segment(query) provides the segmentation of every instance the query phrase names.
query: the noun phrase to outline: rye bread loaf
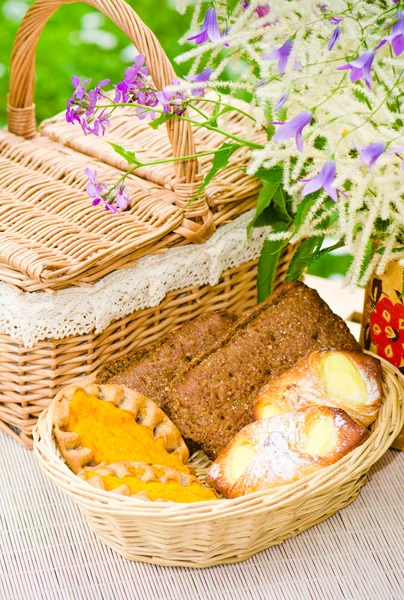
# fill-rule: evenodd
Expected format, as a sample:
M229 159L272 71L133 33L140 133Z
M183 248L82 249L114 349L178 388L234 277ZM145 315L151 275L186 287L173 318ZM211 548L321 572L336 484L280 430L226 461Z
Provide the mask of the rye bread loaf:
M180 430L183 436L199 444L210 458L215 458L241 429L251 421L254 400L261 387L271 379L280 375L300 359L315 350L331 347L348 350L361 350L343 320L334 314L316 291L299 282L289 282L279 287L267 300L237 322L223 339L213 348L193 361L182 374L171 383L163 408Z
M237 319L237 315L224 311L209 313L186 323L163 339L121 359L106 364L98 373L95 381L100 384L121 384L133 389L146 396L161 406L170 382L186 368L190 361L207 350L226 334Z

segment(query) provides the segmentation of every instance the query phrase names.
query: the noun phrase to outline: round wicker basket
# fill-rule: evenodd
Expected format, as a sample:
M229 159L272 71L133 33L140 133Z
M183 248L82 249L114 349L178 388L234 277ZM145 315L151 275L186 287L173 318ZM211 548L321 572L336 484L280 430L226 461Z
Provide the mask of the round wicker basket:
M262 491L232 500L210 501L191 504L147 502L95 489L70 471L61 456L52 434L52 416L54 402L42 414L34 431L34 450L40 466L54 483L80 506L96 534L108 545L130 560L141 561L162 565L205 567L244 560L258 552L298 534L329 517L346 506L356 498L371 466L386 452L404 424L404 378L400 372L386 361L382 361L384 376L384 400L377 419L373 425L369 439L359 447L338 462L300 480L269 491ZM200 451L191 460L199 477L203 479L210 461Z

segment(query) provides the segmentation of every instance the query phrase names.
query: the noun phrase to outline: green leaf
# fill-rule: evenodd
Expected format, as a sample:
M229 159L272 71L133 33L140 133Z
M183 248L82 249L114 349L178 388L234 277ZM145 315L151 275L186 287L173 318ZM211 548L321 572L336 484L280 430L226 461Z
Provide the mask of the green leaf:
M153 120L149 122L149 126L153 129L155 130L161 125L174 118L176 118L177 115L174 114L169 112L170 113L161 114L160 116Z
M353 93L357 100L363 104L367 105L367 106L370 110L372 107L372 106L366 95L365 96L364 92L357 88L353 88Z
M370 239L366 245L365 252L361 266L360 273L360 278L362 278L368 267L370 263L372 255L372 242Z
M315 192L317 193L310 194L302 199L297 208L296 217L295 215L294 224L297 230L303 222L309 211L318 198L319 192Z
M345 242L343 238L333 245L323 249L315 251L307 264L310 265L316 262L322 258L324 256L332 252L337 249L341 248L345 246Z
M392 128L396 131L400 131L404 126L403 120L399 118L397 118L392 125Z
M314 140L313 144L316 149L321 151L325 149L328 143L327 138L323 137L325 136L318 135Z
M272 104L268 99L265 103L264 108L264 116L267 122L268 121L272 121L273 119L273 113Z
M258 302L264 301L272 292L275 274L281 251L285 243L285 240L273 241L266 240L262 248L259 259L258 265L257 286Z
M287 110L285 107L281 107L277 112L278 118L279 116L279 121L286 121L287 119Z
M217 150L212 161L212 165L210 170L207 174L203 182L197 192L198 196L207 186L218 172L223 169L229 164L229 160L233 153L241 147L240 144L224 142Z
M273 116L273 111L271 102L267 100L265 103L264 110L264 116L267 123L266 127L267 139L269 141L271 140L276 130L274 125L269 122L274 121Z
M239 4L239 0L227 0L227 8L228 14L230 14L234 11L235 7Z
M257 220L264 210L269 207L276 193L280 187L282 182L282 167L274 167L273 169L267 170L261 169L255 174L263 180L263 185L260 191L257 201L256 212L252 220L247 227L247 235L249 236L252 228L256 225Z
M320 250L322 244L325 236L316 236L303 240L298 247L293 257L288 269L285 280L288 281L300 279L305 269L309 263L313 261L313 255Z
M293 219L290 214L287 207L287 195L281 184L277 190L273 197L273 205L276 212L278 216L281 220L286 222L291 223Z
M140 165L141 163L136 157L135 153L131 151L129 151L125 149L121 146L117 144L110 142L107 143L113 148L115 152L125 159L130 165Z

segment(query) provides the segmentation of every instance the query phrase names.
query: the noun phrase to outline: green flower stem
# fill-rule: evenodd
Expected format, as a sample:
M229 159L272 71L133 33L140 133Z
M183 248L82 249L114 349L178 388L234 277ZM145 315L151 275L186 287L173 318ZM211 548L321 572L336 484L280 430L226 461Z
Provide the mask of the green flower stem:
M231 110L239 113L253 121L256 122L256 119L251 115L239 108L220 101L211 99L203 98L203 102L207 102L222 105L223 107L231 109ZM191 102L200 101L199 97L194 99L190 99ZM192 108L196 108L193 105Z
M152 161L145 163L138 163L125 173L118 181L118 183L122 181L130 174L137 169L142 167L146 167L175 162L186 160L190 160L206 156L215 155L223 151L222 149L218 149L194 154L181 157L174 157Z
M190 123L191 124L198 127L205 127L206 129L214 131L227 138L233 139L242 145L249 147L253 149L262 149L265 147L263 145L252 142L235 135L229 133L217 127L212 126L207 123L200 122L189 118L182 115L175 115L175 118L178 118ZM138 104L136 103L112 103L108 105L103 105L99 108L104 108L121 106L126 106L144 109L148 112L156 112L160 114L164 114L164 111L156 108Z

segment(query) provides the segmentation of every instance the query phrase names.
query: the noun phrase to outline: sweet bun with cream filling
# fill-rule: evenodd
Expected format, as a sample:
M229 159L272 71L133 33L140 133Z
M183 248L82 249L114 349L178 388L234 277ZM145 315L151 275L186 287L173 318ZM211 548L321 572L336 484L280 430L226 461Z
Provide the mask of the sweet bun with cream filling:
M369 435L369 431L357 423L344 410L323 406L310 406L249 424L240 431L216 460L209 470L206 479L207 483L228 498L234 498L253 492L293 482L323 467L332 465L362 443Z
M357 351L339 350L322 350L313 352L298 362L294 366L261 389L255 401L253 411L254 419L259 420L282 414L292 409L297 409L312 405L333 406L343 409L355 420L366 428L376 419L382 399L382 372L380 361L373 357Z

